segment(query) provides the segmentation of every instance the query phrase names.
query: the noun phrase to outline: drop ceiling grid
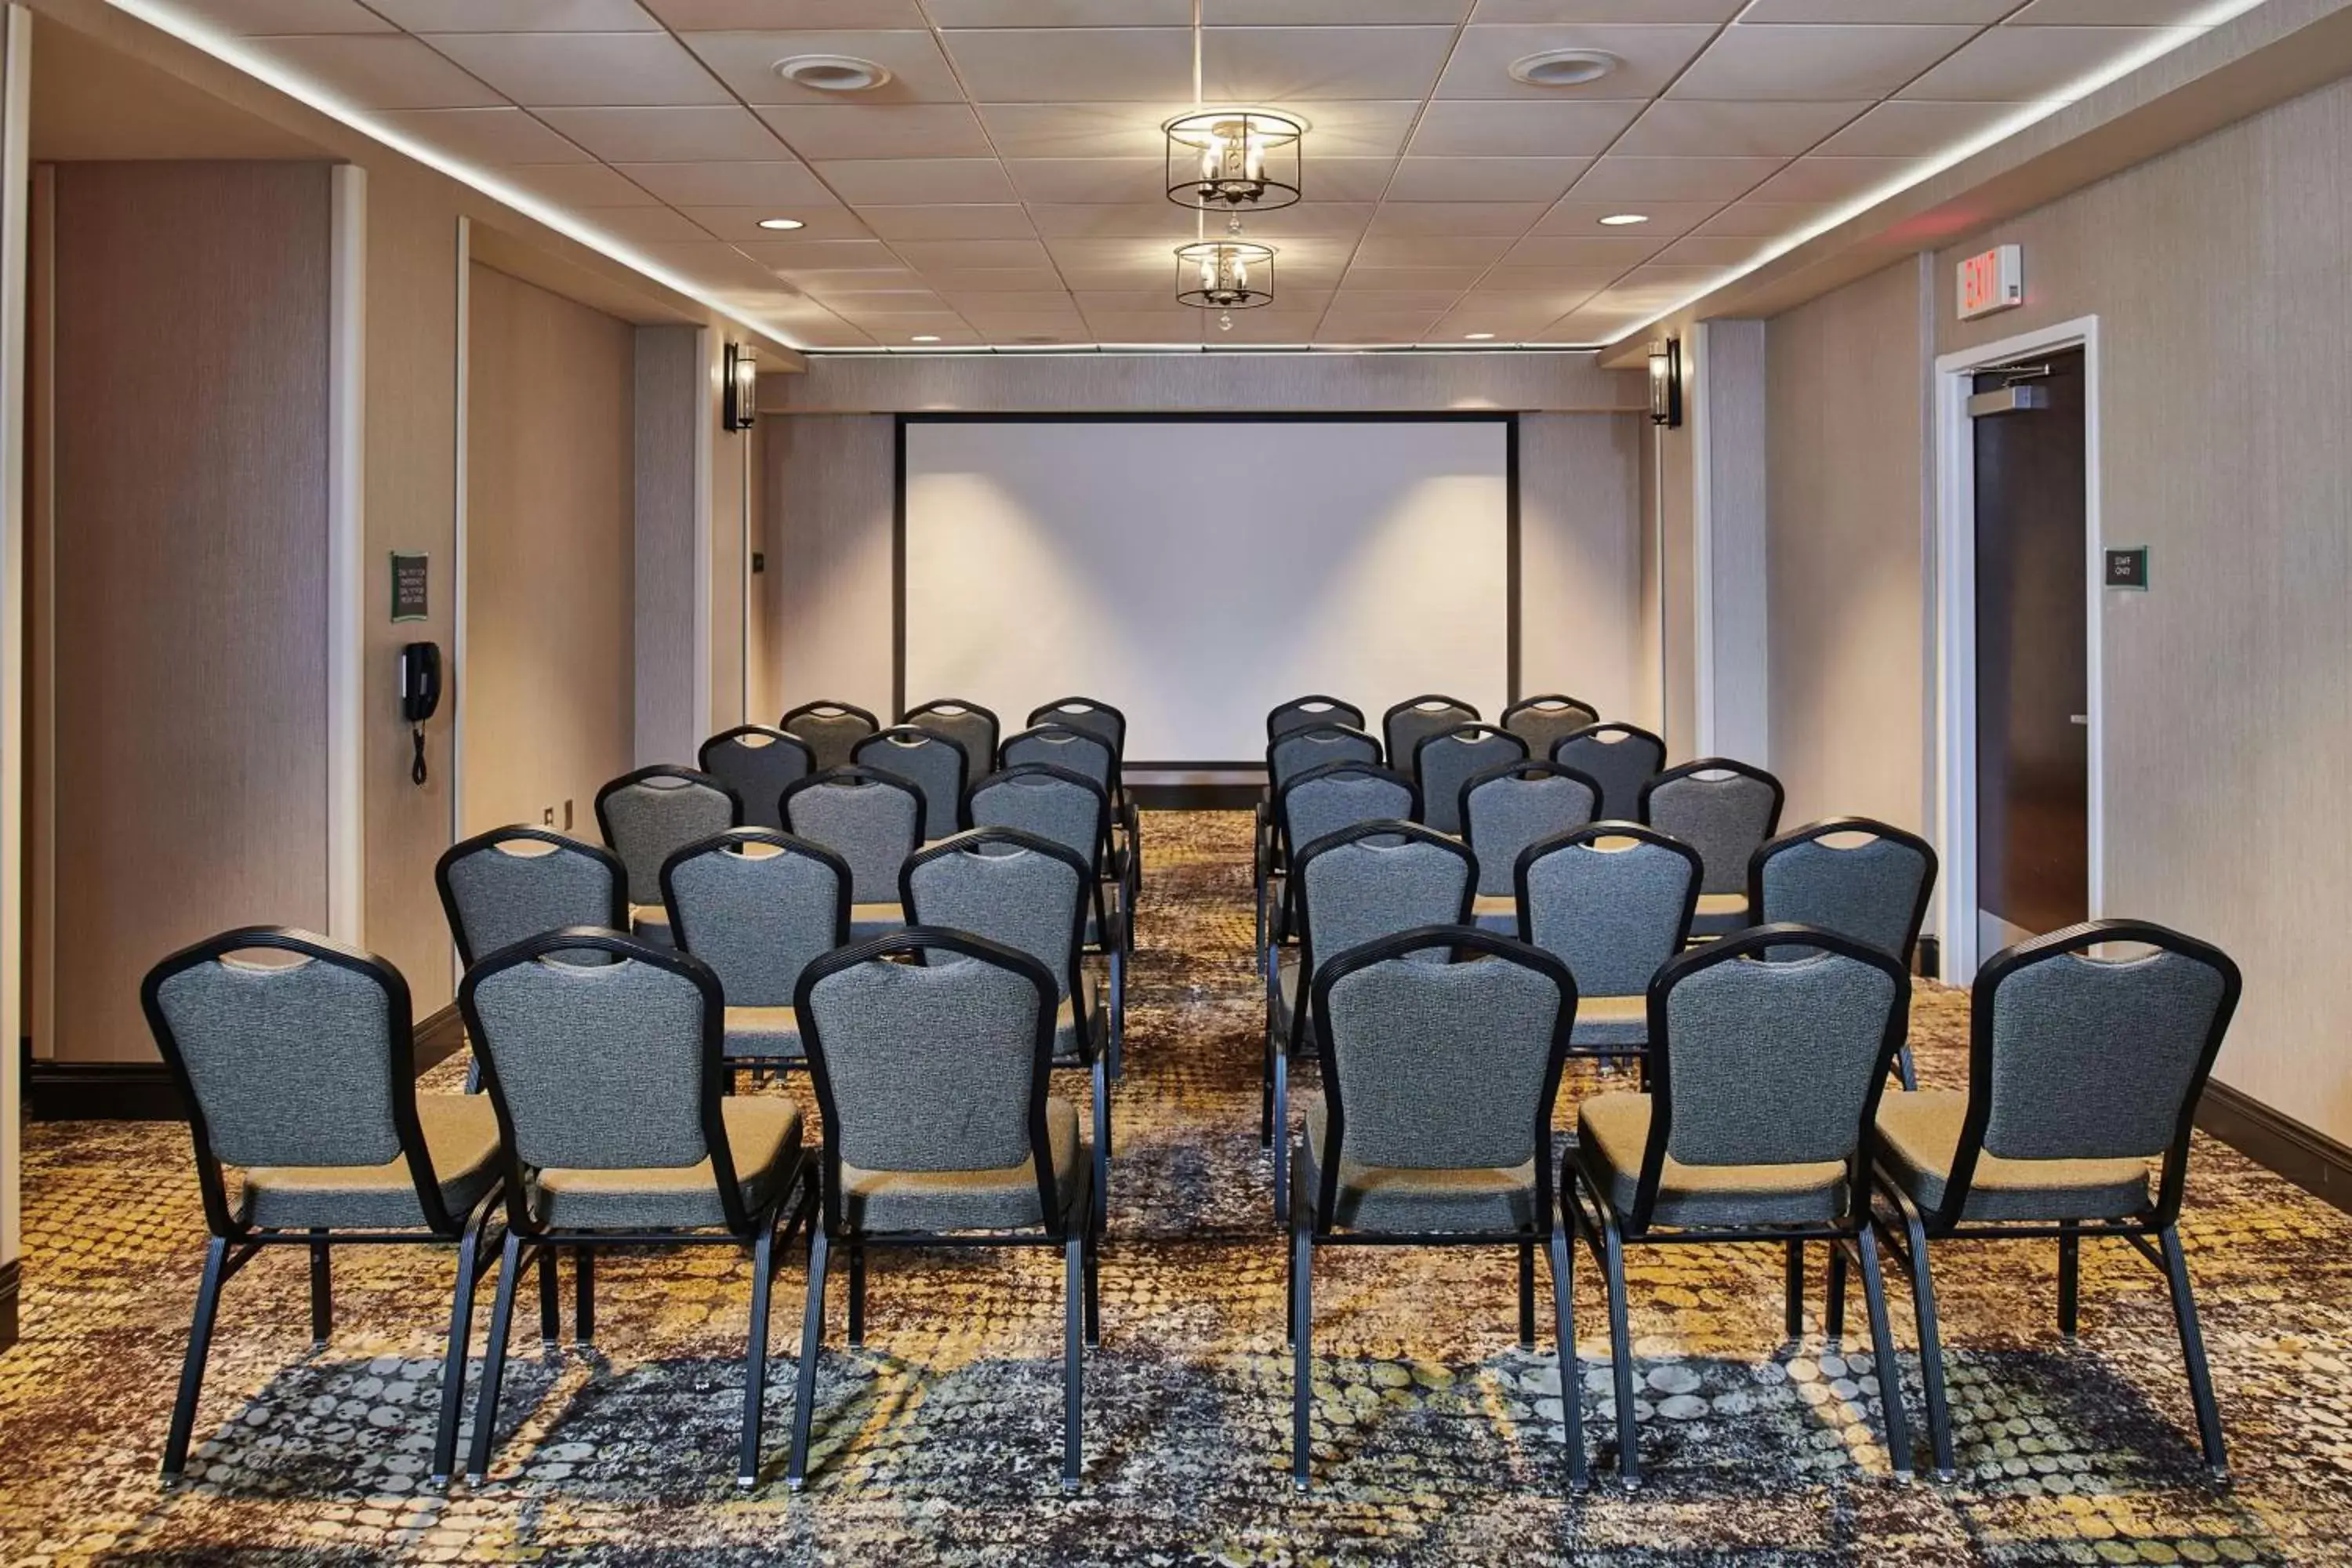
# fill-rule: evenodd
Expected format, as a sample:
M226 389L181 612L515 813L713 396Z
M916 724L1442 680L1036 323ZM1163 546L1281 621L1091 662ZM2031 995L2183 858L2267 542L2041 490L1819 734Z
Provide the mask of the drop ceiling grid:
M173 0L362 110L535 195L697 283L785 339L811 348L1021 343L1242 344L1603 342L1870 190L2147 42L2182 34L2205 0ZM1276 301L1222 331L1174 301L1173 246L1195 237L1197 218L1162 196L1159 121L1190 103L1196 15L1207 101L1265 101L1307 113L1305 204L1248 222L1247 236L1276 246ZM776 80L770 62L801 52L871 56L897 79L877 93L834 98ZM1504 68L1521 53L1567 47L1611 48L1627 65L1589 89L1530 89ZM769 213L808 220L789 238L753 226ZM1652 214L1638 228L1600 226L1615 210Z

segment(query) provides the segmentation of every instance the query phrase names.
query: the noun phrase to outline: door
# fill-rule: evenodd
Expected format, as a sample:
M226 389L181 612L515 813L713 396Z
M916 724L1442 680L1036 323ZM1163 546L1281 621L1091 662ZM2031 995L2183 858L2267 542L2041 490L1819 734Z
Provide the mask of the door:
M1975 492L1978 893L1981 954L2087 919L2089 900L2086 476L2084 355L2078 348L1976 375L1972 400Z

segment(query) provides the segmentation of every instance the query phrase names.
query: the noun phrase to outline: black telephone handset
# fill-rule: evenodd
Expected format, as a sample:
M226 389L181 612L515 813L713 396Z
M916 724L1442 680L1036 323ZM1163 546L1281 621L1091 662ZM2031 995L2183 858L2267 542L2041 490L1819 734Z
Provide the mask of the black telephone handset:
M399 656L399 691L403 719L411 723L415 752L411 780L421 787L427 780L423 724L436 711L442 688L441 651L436 643L415 642L404 646Z

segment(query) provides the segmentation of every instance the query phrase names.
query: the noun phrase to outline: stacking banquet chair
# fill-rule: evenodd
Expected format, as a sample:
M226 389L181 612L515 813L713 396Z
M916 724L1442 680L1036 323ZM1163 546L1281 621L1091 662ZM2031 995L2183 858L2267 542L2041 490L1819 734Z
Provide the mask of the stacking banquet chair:
M488 1086L503 1143L507 1228L467 1468L478 1486L490 1462L517 1282L528 1267L540 1269L541 1340L551 1346L558 1331L555 1262L560 1248L575 1249L575 1335L583 1344L593 1340L593 1255L597 1248L696 1244L751 1247L754 1266L737 1482L748 1488L757 1480L772 1274L816 1205L815 1168L804 1152L799 1111L788 1097L729 1095L722 1046L724 1007L719 978L694 956L591 928L574 928L513 944L470 970L459 986L459 1007L486 1059ZM608 962L587 965L571 960L579 952L603 952Z
M1113 762L1113 802L1115 810L1124 805L1123 783L1118 773L1124 759L1127 721L1122 710L1093 699L1075 695L1044 704L1028 714L1025 723L1032 728L1052 726L1077 730L1097 736L1109 747Z
M801 739L811 750L816 771L824 771L850 764L852 751L856 742L882 728L873 713L854 704L821 700L798 706L783 714L779 727Z
M1704 873L1697 852L1679 841L1633 823L1603 821L1538 841L1520 852L1515 869L1519 938L1561 959L1579 980L1579 1006L1571 1045L1574 1055L1616 1058L1637 1053L1649 1040L1648 988L1660 969L1685 947Z
M1111 1132L1108 1080L1108 1022L1082 959L1091 868L1085 859L1059 844L1009 827L975 828L925 848L908 858L901 872L901 901L910 924L965 932L1024 953L1046 968L1057 986L1053 1066L1087 1074L1090 1085L1094 1202L1107 1217Z
M1530 846L1589 825L1596 816L1601 789L1595 780L1564 765L1522 758L1475 773L1461 784L1457 809L1462 837L1477 859L1479 879L1472 913L1474 925L1516 936L1518 931L1516 870L1521 854Z
M1334 722L1288 730L1272 739L1266 749L1267 783L1257 806L1253 849L1256 864L1255 888L1260 908L1260 951L1264 948L1264 918L1270 877L1280 876L1286 864L1274 814L1274 802L1289 781L1317 767L1334 763L1381 763L1381 756L1378 741L1360 730Z
M905 922L898 900L898 871L906 858L919 847L924 814L924 799L917 788L892 773L851 765L814 775L788 789L782 803L788 833L832 850L850 868L852 880L851 938L859 939L893 930Z
M1325 962L1314 981L1323 1089L1305 1104L1306 1136L1291 1157L1290 1340L1294 1355L1293 1473L1297 1489L1308 1489L1311 1457L1313 1259L1316 1247L1347 1244L1507 1246L1518 1251L1518 1337L1524 1349L1535 1344L1535 1250L1545 1247L1550 1266L1570 1482L1581 1487L1585 1470L1571 1319L1568 1213L1554 1189L1552 1118L1577 1000L1573 980L1558 959L1504 936L1456 927L1430 927L1375 941Z
M699 767L734 791L743 805L743 825L773 829L782 827L779 801L783 791L795 782L817 771L812 749L805 742L781 730L747 723L721 732L704 742L698 752Z
M729 1067L790 1068L805 1063L796 1018L792 1010L795 986L808 962L850 941L853 873L842 857L814 842L775 830L737 828L682 848L665 863L660 879L676 944L709 966L720 981L725 1002L722 1049Z
M709 773L658 763L632 772L604 785L594 799L595 813L604 840L626 870L631 924L627 929L648 941L671 941L660 896L660 866L678 848L742 822L743 802L726 784Z
M1128 938L1133 938L1131 912L1139 887L1139 827L1135 806L1124 796L1119 750L1099 731L1057 723L1039 723L1005 740L1000 747L999 765L1003 770L1039 763L1061 768L1094 781L1110 802L1112 868L1122 891L1122 907L1129 911Z
M1819 822L1770 839L1752 854L1747 873L1750 924L1797 922L1841 931L1892 955L1909 970L1937 871L1937 856L1923 838L1882 822L1857 816ZM1905 1089L1917 1088L1908 1040L1898 1055L1898 1070Z
M1639 819L1642 787L1664 768L1665 746L1661 737L1629 723L1600 723L1588 726L1556 742L1547 753L1552 760L1588 773L1602 784L1603 797L1599 814L1604 819L1629 821Z
M1257 872L1263 897L1258 911L1258 942L1261 977L1272 975L1276 949L1296 940L1297 926L1286 899L1292 861L1299 848L1339 829L1369 821L1412 821L1419 817L1421 796L1412 779L1370 762L1328 763L1287 780L1274 801L1271 835L1261 851Z
M514 942L549 931L583 924L624 931L630 925L625 871L619 858L604 848L546 829L519 825L493 829L455 844L437 859L434 876L462 970ZM467 1091L478 1089L480 1067L477 1057L468 1068Z
M1549 758L1554 746L1570 736L1600 721L1596 707L1574 697L1555 693L1525 698L1506 707L1499 721L1502 727L1521 737L1528 744L1530 756Z
M1423 822L1439 831L1458 836L1462 832L1461 798L1463 785L1475 773L1528 758L1528 743L1511 732L1486 724L1467 723L1421 739L1412 754L1411 771L1423 794Z
M900 725L915 728L950 739L962 749L966 761L966 780L981 778L993 768L1001 725L996 713L980 705L957 699L939 699L908 709L901 717Z
M878 732L857 742L852 752L854 765L897 776L916 788L925 803L919 837L926 841L944 838L957 830L962 795L968 778L967 756L961 743L940 733L910 725L900 725Z
M1748 921L1747 869L1753 852L1776 833L1785 794L1779 779L1760 769L1727 758L1705 758L1687 763L1654 776L1641 790L1639 820L1690 845L1698 851L1706 870L1693 927L1695 935L1714 936L1742 928Z
M1108 796L1092 780L1049 764L1031 763L1006 768L980 781L967 792L963 816L972 827L1009 827L1036 836L1078 854L1091 868L1091 889L1086 910L1085 951L1104 959L1108 967L1109 1026L1108 1071L1114 1079L1121 1077L1129 910L1112 868Z
M1806 1241L1825 1240L1831 1252L1829 1332L1839 1331L1847 1253L1861 1265L1891 1465L1904 1478L1913 1468L1867 1188L1874 1146L1874 1114L1908 1016L1909 976L1893 957L1843 936L1801 925L1753 927L1671 960L1651 983L1643 1089L1604 1092L1580 1100L1574 1192L1585 1206L1576 1222L1606 1272L1621 1480L1629 1489L1639 1482L1633 1344L1628 1329L1624 1256L1627 1245L1759 1243L1786 1248L1787 1327L1791 1338L1801 1333ZM1792 945L1808 951L1801 960L1755 963Z
M145 976L140 995L146 1020L187 1110L209 1239L184 1364L161 1467L166 1483L183 1476L223 1286L266 1245L309 1247L311 1337L322 1344L332 1330L331 1250L339 1245L400 1244L452 1247L458 1261L432 1458L434 1483L445 1484L453 1468L476 1286L496 1247L483 1234L497 1204L499 1130L490 1103L481 1097L415 1092L410 994L401 974L383 960L297 930L259 926L227 931L167 957ZM233 1194L223 1166L241 1168L239 1189Z
M1482 717L1475 707L1451 697L1433 693L1399 703L1387 710L1382 718L1382 734L1386 757L1402 771L1412 771L1419 742L1432 735L1443 733L1462 725L1479 722Z
M2011 947L1980 968L1972 989L1969 1089L1888 1094L1877 1107L1878 1190L1907 1234L1895 1252L1912 1278L1934 1463L1948 1477L1955 1465L1929 1255L1932 1240L2057 1241L2059 1329L2071 1341L2076 1327L2081 1237L2121 1237L2167 1278L2207 1467L2217 1479L2227 1476L2224 1440L2178 1226L2195 1111L2242 992L2240 969L2218 949L2154 923L2100 920ZM2100 956L2106 944L2146 951Z
M1361 708L1336 698L1317 693L1291 700L1268 711L1266 731L1269 742L1295 731L1324 725L1337 725L1362 731L1366 717Z
M1057 987L1049 971L1026 954L960 932L914 928L835 952L809 966L796 996L824 1122L824 1224L811 1246L788 1483L797 1489L805 1479L817 1364L822 1349L829 1250L837 1244L850 1248L848 1340L863 1342L865 1247L1030 1245L1062 1247L1066 1259L1063 1487L1077 1486L1081 1458L1082 1344L1098 1342L1097 1205L1089 1199L1091 1160L1072 1106L1048 1095Z
M1476 879L1475 858L1461 842L1412 822L1360 822L1307 842L1297 851L1288 895L1299 934L1299 959L1276 964L1269 980L1261 1142L1272 1144L1276 1224L1289 1221L1288 1083L1291 1053L1316 1050L1313 986L1321 960L1381 938L1426 926L1467 926Z

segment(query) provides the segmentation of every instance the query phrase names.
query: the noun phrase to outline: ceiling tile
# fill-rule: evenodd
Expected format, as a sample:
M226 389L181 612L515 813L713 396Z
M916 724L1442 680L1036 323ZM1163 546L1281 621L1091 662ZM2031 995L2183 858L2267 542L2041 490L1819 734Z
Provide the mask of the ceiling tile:
M545 110L541 116L561 132L610 162L777 161L785 152L773 134L750 111L739 107L596 107Z
M1871 106L1863 100L1812 102L1760 100L1722 102L1669 98L1654 102L1612 149L1614 153L1641 156L1793 156L1808 151Z
M1308 201L1371 202L1379 200L1389 188L1399 162L1393 158L1317 158L1310 155L1301 176Z
M672 27L682 31L778 28L921 28L927 25L918 0L641 0L646 8Z
M1504 308L1490 304L1473 304L1450 310L1427 331L1426 341L1436 342L1458 342L1467 341L1518 342L1534 335L1561 313L1533 306Z
M876 235L887 240L1033 238L1039 230L1028 211L1017 204L905 205L869 205L859 207L857 214Z
M1459 24L1470 10L1469 0L1202 0L1202 19L1207 26L1366 26L1423 23Z
M1550 23L1723 23L1738 14L1750 0L1477 0L1470 20L1477 24Z
M691 244L710 237L709 231L672 208L655 206L619 206L599 209L588 215L587 221L594 227L628 244Z
M1549 203L1402 202L1392 200L1380 205L1368 231L1376 236L1517 237L1523 234L1549 209Z
M1007 160L1005 167L1024 200L1035 203L1108 203L1145 205L1155 198L1164 201L1165 163L1156 159L1106 158Z
M1918 160L1900 158L1820 157L1800 158L1753 191L1754 199L1760 202L1848 202L1896 182L1903 174L1918 167Z
M1015 199L1003 165L992 159L923 158L840 161L819 163L815 170L842 198L855 205L871 203L892 205L1006 203Z
M416 33L474 31L497 32L541 32L655 31L661 25L634 0L370 0L373 9L399 26Z
M1172 304L1160 312L1109 315L1089 314L1086 319L1100 342L1110 343L1135 343L1198 342L1207 323L1205 313Z
M1660 237L1683 234L1724 207L1722 201L1633 201L1594 199L1573 196L1556 205L1529 232L1539 235ZM1612 226L1601 223L1601 218L1633 213L1643 215L1649 220L1638 226Z
M1756 237L1718 236L1687 236L1675 241L1658 253L1655 260L1662 264L1692 264L1722 267L1744 265L1761 252L1770 242Z
M1435 323L1434 313L1415 312L1402 315L1343 313L1336 310L1326 314L1313 339L1319 343L1355 343L1376 344L1410 343L1420 342Z
M909 30L687 32L681 36L686 46L750 105L879 105L961 102L964 94L930 32ZM786 58L812 55L843 55L880 64L891 73L889 81L851 95L796 85L777 75L773 66Z
M1696 227L1694 234L1763 237L1777 237L1802 229L1822 220L1837 208L1834 203L1779 203L1744 202L1733 204Z
M1780 26L1740 23L1728 27L1670 89L1670 97L1713 100L1756 99L1840 100L1885 97L1965 43L1978 30L1969 26Z
M1535 236L1521 240L1500 259L1500 264L1509 268L1595 266L1632 267L1647 260L1668 242L1666 237L1590 237Z
M1194 237L1195 221L1186 211L1164 201L1150 202L1068 204L1034 203L1027 209L1039 235L1051 238L1099 237L1163 239L1172 245Z
M1576 307L1597 289L1613 282L1625 269L1619 267L1602 266L1499 271L1461 295L1459 306L1493 301L1516 307L1532 300L1546 302L1550 319Z
M1307 239L1353 238L1361 235L1374 216L1374 204L1329 201L1310 201L1248 217L1245 237L1286 243ZM1211 234L1218 233L1221 226L1213 222L1207 226ZM1184 216L1183 209L1174 208L1171 208Z
M2042 26L1990 29L1904 89L1902 97L1946 100L2014 101L2079 96L2084 79L2135 50L2195 35L2184 29Z
M1565 96L1623 99L1655 96L1709 43L1718 29L1709 23L1675 26L1473 26L1464 30L1446 64L1435 92L1442 99L1557 100ZM1538 51L1570 47L1602 50L1621 58L1623 67L1587 88L1568 89L1526 84L1512 79L1508 68L1514 60Z
M791 270L791 282L803 293L831 304L837 293L927 291L929 286L908 268L827 268L795 266Z
M793 216L793 206L809 204L835 205L833 196L803 164L790 161L697 163L623 163L615 167L664 202L681 206L765 205L780 216Z
M1305 117L1310 127L1306 144L1306 156L1310 162L1349 158L1393 158L1403 150L1404 141L1423 107L1418 100L1351 100L1286 101L1282 107Z
M985 104L978 113L998 154L1008 159L1118 156L1165 160L1166 142L1160 123L1179 109L1173 104L1088 102L1059 104Z
M1376 268L1402 268L1490 265L1511 248L1513 241L1506 237L1369 237L1356 251L1355 261L1362 266Z
M1068 291L1057 289L1043 290L957 291L944 296L951 308L973 317L991 316L1026 316L1031 318L1066 313L1075 317L1076 309Z
M2034 0L2008 20L2011 26L2038 26L2042 25L2163 26L2192 22L2213 8L2211 0Z
M217 29L236 35L313 35L341 33L386 33L394 29L383 17L354 0L203 0L197 8L205 20Z
M1154 28L951 29L941 36L970 97L976 102L1050 102L1065 100L1077 85L1085 102L1190 100L1192 87L1192 37L1189 29Z
M960 103L886 105L846 104L761 108L757 112L796 154L808 161L831 159L989 157L992 148L971 108Z
M1642 319L1645 311L1612 307L1597 300L1547 327L1534 341L1549 343L1598 345L1612 342Z
M378 123L435 147L454 157L474 163L594 163L593 156L518 108L496 108L381 111L372 118Z
M1034 238L1019 239L903 241L891 247L906 263L927 274L947 271L965 271L1026 268L1049 268L1051 264L1044 245Z
M873 231L847 208L828 203L823 205L802 205L787 215L770 205L694 205L682 208L684 215L718 237L738 243L764 243L784 238L812 240L873 238ZM761 220L780 216L797 217L804 226L786 232L760 228Z
M1624 201L1637 205L1643 199L1662 201L1731 200L1739 197L1783 165L1787 160L1776 157L1634 157L1612 155L1598 160L1570 193L1579 200Z
M1595 156L1602 153L1645 107L1642 100L1576 100L1558 101L1439 100L1431 102L1412 136L1410 152L1416 156Z
M1471 266L1412 266L1374 267L1361 264L1348 268L1343 286L1371 290L1409 291L1418 289L1442 289L1458 293L1476 283L1487 271L1486 263Z
M1589 159L1528 157L1480 158L1409 157L1402 161L1387 194L1391 200L1459 203L1557 200L1591 164Z
M1353 314L1376 314L1401 315L1418 312L1441 312L1454 308L1463 291L1453 289L1413 290L1395 290L1356 287L1351 277L1332 298L1331 307Z
M1822 155L1920 157L1938 153L1984 133L2021 112L2027 106L2016 103L1891 100L1874 108L1814 150Z
M927 8L934 25L942 28L1081 27L1191 27L1192 0L929 0Z
M1397 99L1421 97L1429 91L1454 45L1457 29L1451 26L1395 26L1343 27L1207 27L1202 36L1202 91L1209 100L1281 102L1295 100Z
M788 236L776 236L754 242L735 244L743 254L782 275L797 275L802 272L901 271L904 266L889 246L870 238L841 239L796 239Z
M712 288L748 288L773 290L779 284L772 272L725 243L706 239L693 244L675 245L657 244L639 246L633 248L655 262Z
M632 206L661 206L661 200L604 164L590 163L503 164L488 170L495 179L529 195L559 207L590 209ZM682 237L688 240L702 240L709 237L699 233Z
M348 35L256 38L247 47L281 64L341 99L365 109L417 109L496 106L506 101L496 92L419 40L402 35Z
M1740 17L1746 23L1830 24L1834 23L1932 24L1992 24L2016 9L2020 0L1756 0Z
M688 53L665 33L453 33L430 35L426 42L515 101L530 106L724 104L729 94Z

